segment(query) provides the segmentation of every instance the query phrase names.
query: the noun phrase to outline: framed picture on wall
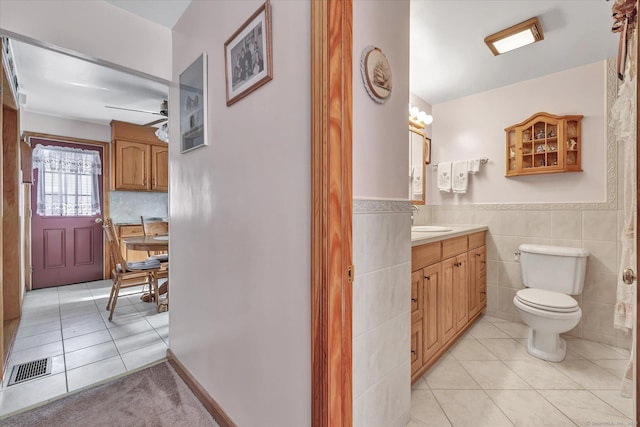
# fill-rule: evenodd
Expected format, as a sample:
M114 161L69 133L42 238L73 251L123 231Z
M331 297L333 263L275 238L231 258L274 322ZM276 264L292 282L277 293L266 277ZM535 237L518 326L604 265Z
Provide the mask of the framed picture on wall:
M180 130L181 152L184 153L208 144L207 138L207 56L203 53L179 75L180 111Z
M227 106L232 105L272 79L272 66L271 27L270 5L268 0L224 43L225 59L225 70Z

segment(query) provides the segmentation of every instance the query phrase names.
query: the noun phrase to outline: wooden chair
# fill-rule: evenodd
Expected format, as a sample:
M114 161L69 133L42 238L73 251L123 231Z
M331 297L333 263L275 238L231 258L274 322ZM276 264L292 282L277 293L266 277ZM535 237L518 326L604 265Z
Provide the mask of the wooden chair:
M106 309L110 311L109 319L111 322L121 288L122 289L131 287L142 286L143 293L146 285L149 285L149 294L151 298L155 298L157 307L159 307L158 277L162 276L160 262L157 260L132 263L128 263L124 260L111 218L106 218L103 224L104 233L108 244L112 269L113 283Z
M144 216L140 216L142 227L143 225L143 232L145 236L167 236L169 233L169 223L166 221L145 220ZM161 263L161 269L155 273L156 279L168 279L168 253L164 251L146 251L149 257L157 258ZM162 304L164 307L168 306L168 286L163 284L159 289L159 295L166 293L166 304ZM160 299L156 298L156 303L158 306L158 310L160 310Z

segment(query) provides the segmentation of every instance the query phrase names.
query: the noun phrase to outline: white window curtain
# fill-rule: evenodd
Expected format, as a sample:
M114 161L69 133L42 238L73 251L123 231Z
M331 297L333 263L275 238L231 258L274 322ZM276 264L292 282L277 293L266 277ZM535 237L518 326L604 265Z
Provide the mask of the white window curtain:
M100 206L98 177L101 173L101 163L99 154L95 151L63 147L37 145L33 152L33 167L38 169L37 204L37 214L44 216L89 216L101 214Z

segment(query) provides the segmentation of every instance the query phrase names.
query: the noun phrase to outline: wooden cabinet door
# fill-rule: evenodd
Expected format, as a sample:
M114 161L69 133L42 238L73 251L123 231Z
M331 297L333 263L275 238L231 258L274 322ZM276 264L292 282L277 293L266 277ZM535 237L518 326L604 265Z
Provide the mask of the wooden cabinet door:
M467 253L455 257L453 273L454 307L454 312L456 327L456 332L466 326L469 318L468 315L468 266Z
M471 250L468 257L469 265L469 288L468 292L469 296L469 318L474 316L486 307L486 246L482 246L482 247Z
M168 191L168 181L169 177L168 166L168 147L159 146L151 146L151 177L152 175L151 189L157 191Z
M115 156L114 163L115 167L114 180L114 189L119 190L148 190L150 187L148 180L148 172L150 168L150 146L147 144L116 140L115 145Z
M423 293L424 288L423 281L423 269L412 272L411 303L411 318L412 324L417 322L421 320L423 316L423 306L424 302Z
M440 287L441 271L441 264L439 263L422 270L424 274L424 298L423 321L423 343L424 347L423 354L423 358L426 363L442 346L439 316L440 309L438 295Z
M444 346L455 334L456 330L456 318L454 312L454 279L456 267L455 265L457 261L455 257L443 261L441 264L441 278L438 295L439 303L438 317L441 334L441 341Z
M411 371L412 375L416 372L422 367L423 363L423 325L421 320L417 322L412 324L411 329Z

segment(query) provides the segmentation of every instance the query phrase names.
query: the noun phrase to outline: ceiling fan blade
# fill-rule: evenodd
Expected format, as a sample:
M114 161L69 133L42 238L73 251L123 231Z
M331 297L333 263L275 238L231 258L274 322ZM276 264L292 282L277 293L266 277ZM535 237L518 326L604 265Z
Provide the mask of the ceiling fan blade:
M105 108L115 109L128 111L146 113L160 116L164 116L165 115L158 112L145 110L134 109L124 108L123 107L107 106L105 104Z
M165 122L169 119L165 118L162 118L145 124L142 126L153 126L160 123Z

